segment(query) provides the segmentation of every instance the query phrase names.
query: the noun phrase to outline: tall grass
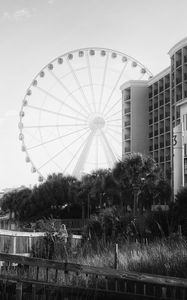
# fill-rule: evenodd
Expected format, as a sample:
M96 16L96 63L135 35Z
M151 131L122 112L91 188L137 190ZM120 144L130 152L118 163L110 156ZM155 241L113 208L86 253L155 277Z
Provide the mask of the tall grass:
M120 245L119 250L119 269L126 271L132 271L153 274L178 277L187 277L187 241L181 237L176 239L163 239L157 240L149 244L131 243L126 242ZM86 265L102 267L114 267L114 245L111 243L106 244L102 242L98 247L98 249L93 251L91 245L87 244L84 249L80 249L78 254L74 257L70 254L69 260L72 262L81 264Z

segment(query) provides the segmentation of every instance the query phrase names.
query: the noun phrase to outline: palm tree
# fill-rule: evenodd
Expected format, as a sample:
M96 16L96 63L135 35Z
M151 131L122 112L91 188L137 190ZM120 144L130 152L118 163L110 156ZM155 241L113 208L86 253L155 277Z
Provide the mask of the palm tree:
M129 155L124 159L116 163L113 169L113 175L119 183L122 193L124 198L123 199L125 206L129 205L132 206L132 202L135 210L136 210L135 203L139 193L144 194L144 202L149 202L149 205L151 205L150 199L154 189L153 188L158 180L160 172L160 170L157 165L155 161L150 157L139 153L134 153ZM142 205L146 205L146 203L142 203Z

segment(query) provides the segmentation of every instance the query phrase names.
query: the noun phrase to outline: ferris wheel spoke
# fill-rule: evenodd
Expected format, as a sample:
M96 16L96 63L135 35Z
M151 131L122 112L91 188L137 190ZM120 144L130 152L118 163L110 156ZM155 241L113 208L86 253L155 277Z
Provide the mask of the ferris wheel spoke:
M117 115L121 113L121 110L118 111L108 116L108 118L106 118L107 121L110 120L111 117Z
M86 142L86 140L84 140L83 143L82 142L79 148L78 148L72 158L66 166L64 170L63 171L64 174L68 168L69 168L73 161L78 155L81 149L84 145Z
M122 98L120 97L121 98L117 100L110 108L104 115L106 118L111 111L112 111L115 106L119 104L119 102L122 102Z
M73 175L78 177L80 174L80 173L84 166L87 159L88 155L89 154L93 139L96 131L94 130L92 130L86 140L85 146L84 147L80 155L76 165L73 172Z
M116 90L117 86L118 85L121 78L126 68L128 62L126 62L126 63L122 69L119 75L113 88L107 101L104 106L104 107L102 112L103 114L106 109L107 106L108 108L108 105L112 97L115 90Z
M78 86L84 100L87 108L88 108L90 113L92 112L92 110L90 106L87 98L86 97L82 87L74 70L71 65L71 64L67 58L66 59L67 63L71 71L75 81L77 85Z
M106 78L107 71L108 61L109 56L109 52L107 52L107 54L105 62L104 70L103 74L101 91L99 101L99 105L98 112L100 112L102 100L103 98L104 87Z
M96 136L96 153L95 151L96 157L96 169L98 169L98 160L99 150L99 146L98 141L99 143L98 138L98 136Z
M94 111L95 113L96 111L95 96L93 87L93 83L91 70L89 56L87 51L86 53L86 57L88 69L88 73L90 85L91 88L92 100Z
M53 99L59 103L67 107L74 112L77 113L85 118L86 118L88 117L81 112L77 110L65 102L54 95L50 93L44 89L38 86L36 86L36 88L46 95Z
M108 119L107 123L109 123L109 124L113 122L120 121L122 121L122 118L118 118L116 119Z
M86 134L91 130L86 130L88 131L84 133L72 142L58 152L54 155L48 160L37 169L39 170L41 169L49 163L58 156L62 154L65 150L69 148L79 140Z
M111 131L115 133L116 134L121 136L122 134L122 132L120 132L116 130L115 130L112 128L108 128L108 131Z
M27 150L31 150L39 147L50 143L65 137L75 134L77 134L77 133L87 129L89 128L87 127L80 129L69 133L64 135L59 136L56 138L51 139L41 143L28 148Z
M117 124L108 124L107 122L107 127L113 127L118 128L122 128L122 126Z
M56 115L72 119L74 120L85 121L85 119L80 118L72 116L65 114L60 113L49 110L43 108L30 105L27 105L27 107L33 109L45 112L47 113Z
M109 132L106 132L105 134L107 138L107 140L113 141L116 141L117 144L120 145L120 149L122 146L122 142L121 144L117 138L116 140L116 138L113 134L109 134ZM111 145L113 146L111 147L115 158L115 160L116 162L116 158L119 157L118 152L120 151L116 151L116 150L113 143L111 144L110 142L110 146ZM112 140L111 139L112 136Z
M81 109L87 114L88 114L88 112L85 108L80 102L78 99L79 98L76 98L66 85L62 82L62 80L57 77L55 73L54 75L54 72L50 71L50 73L62 87L66 92L68 95L69 96L74 100L76 104L78 104ZM71 72L70 73L71 75Z
M107 163L109 168L113 166L112 165L108 150L105 142L102 136L101 137L101 141L103 149L104 152L106 157Z
M120 146L122 146L122 142L118 142L120 141L115 137L117 136L115 136L117 134L121 136L122 134L114 130L110 129L110 131L106 131L108 132L106 134L111 136L109 137L113 137L111 138L116 141ZM114 135L115 134L111 134L111 131L115 133L116 134Z
M110 156L113 164L114 163L116 162L116 159L112 149L109 142L108 141L108 140L104 132L102 131L104 130L100 130L101 134L103 138L103 142L104 141L106 145Z
M85 126L85 123L74 123L70 124L59 124L43 125L37 125L25 126L25 124L23 128L29 129L38 128L49 128L64 127L74 127L81 126Z

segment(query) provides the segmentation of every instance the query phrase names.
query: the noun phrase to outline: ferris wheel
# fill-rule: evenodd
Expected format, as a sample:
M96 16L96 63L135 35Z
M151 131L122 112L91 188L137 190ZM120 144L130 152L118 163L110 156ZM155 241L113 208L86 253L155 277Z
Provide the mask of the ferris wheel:
M56 58L45 66L35 77L26 92L20 112L19 131L19 139L21 142L21 149L25 154L25 161L31 165L31 172L36 173L40 182L46 179L47 175L53 173L62 173L66 175L72 175L79 178L83 174L99 168L111 168L114 164L116 160L121 158L122 150L122 104L120 86L125 82L129 80L146 80L152 76L151 72L144 66L135 59L123 53L109 49L99 48L85 48L72 51L62 55Z

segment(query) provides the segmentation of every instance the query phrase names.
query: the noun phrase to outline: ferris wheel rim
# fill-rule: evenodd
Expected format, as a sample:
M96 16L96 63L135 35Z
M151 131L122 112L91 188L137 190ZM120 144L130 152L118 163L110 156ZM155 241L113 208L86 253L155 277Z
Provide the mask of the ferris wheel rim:
M111 52L111 54L119 55L127 59L127 61L122 61L127 63L129 60L133 63L137 64L139 68L143 69L147 75L151 77L152 75L148 68L147 68L141 63L136 59L126 54L116 50L108 48L100 47L87 47L85 48L81 48L70 51L58 56L52 60L48 63L42 68L40 70L35 76L31 83L30 84L23 99L23 101L27 102L27 97L29 96L29 92L34 85L33 82L36 81L41 77L40 74L47 69L49 70L49 66L51 65L59 59L62 58L66 58L67 60L68 55L72 54L79 53L82 51L87 53L88 55L89 51L103 51L107 52L108 56ZM29 154L29 149L26 145L24 141L24 136L23 129L27 127L22 126L24 127L20 128L19 127L20 133L22 136L23 134L22 144L25 148L26 158L28 157L28 162L30 162L31 166L34 168L41 178L45 179L45 177L40 171L41 167L36 167ZM24 108L25 104L23 102L21 107L20 114L20 124L22 123L23 117L21 113L24 112ZM106 143L106 139L105 134L104 136L102 132L102 137L104 142ZM96 123L96 121L92 121L91 125L90 126L94 127ZM89 84L89 87L94 85L93 84ZM124 70L126 66L124 63ZM109 110L107 113L111 112ZM72 73L71 71L68 73ZM68 99L69 95L67 95ZM74 92L73 90L72 95ZM103 114L104 112L100 113ZM80 55L79 58L81 58ZM113 57L114 58L117 56ZM106 121L107 123L107 118Z

